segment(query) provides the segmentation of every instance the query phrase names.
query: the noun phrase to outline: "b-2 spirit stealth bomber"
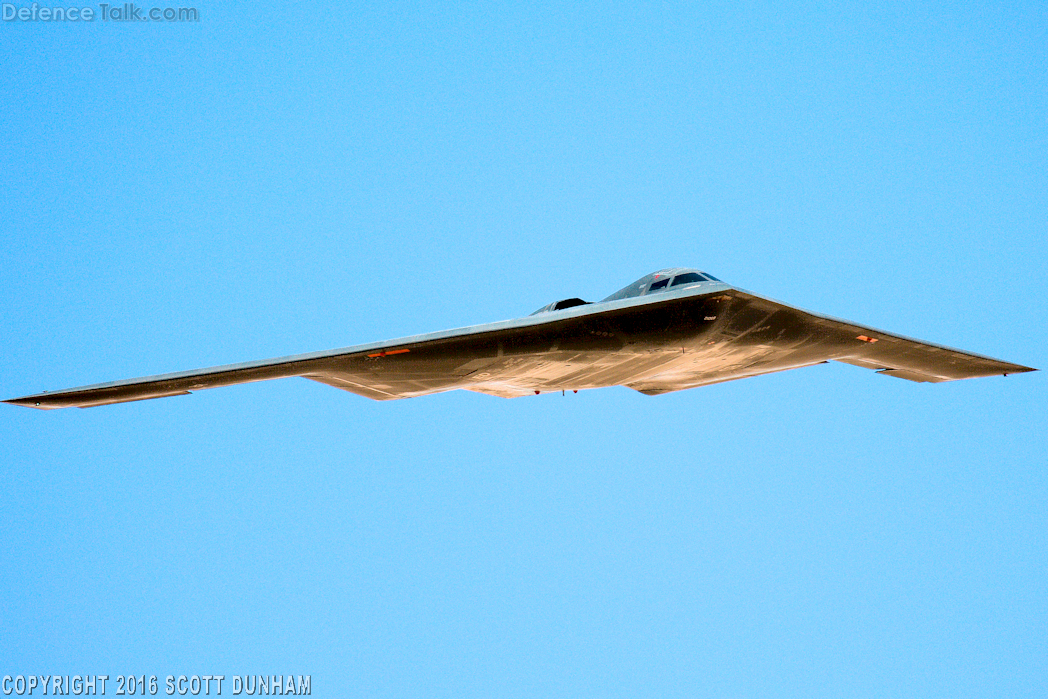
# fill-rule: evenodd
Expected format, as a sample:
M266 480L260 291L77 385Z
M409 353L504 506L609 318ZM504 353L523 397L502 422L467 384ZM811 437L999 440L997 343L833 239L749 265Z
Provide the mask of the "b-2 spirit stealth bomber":
M673 267L646 276L595 304L575 298L554 302L523 318L320 352L105 383L11 399L7 403L45 409L94 406L186 394L196 390L285 377L303 377L376 400L406 398L459 389L506 397L624 385L649 396L834 361L871 369L887 376L929 383L1035 371L1031 368L913 339L792 307L739 289L697 270Z

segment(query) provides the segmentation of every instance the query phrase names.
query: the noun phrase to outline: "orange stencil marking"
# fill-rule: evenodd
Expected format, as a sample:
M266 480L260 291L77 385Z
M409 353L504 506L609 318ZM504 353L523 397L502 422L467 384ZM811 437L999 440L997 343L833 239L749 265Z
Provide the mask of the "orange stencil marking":
M366 355L370 358L375 358L382 357L410 352L410 349L395 349L397 350L378 351L380 352L373 353Z
M878 341L876 338L871 338L867 336L863 335L859 335L856 339L866 342L870 343L874 343Z

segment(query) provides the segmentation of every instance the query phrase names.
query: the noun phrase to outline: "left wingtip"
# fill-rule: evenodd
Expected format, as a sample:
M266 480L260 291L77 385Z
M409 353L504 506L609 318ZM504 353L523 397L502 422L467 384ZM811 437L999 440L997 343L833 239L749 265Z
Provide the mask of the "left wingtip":
M37 409L46 410L52 409L52 406L46 406L41 404L39 396L25 396L27 397L14 398L1 401L7 404L33 408Z

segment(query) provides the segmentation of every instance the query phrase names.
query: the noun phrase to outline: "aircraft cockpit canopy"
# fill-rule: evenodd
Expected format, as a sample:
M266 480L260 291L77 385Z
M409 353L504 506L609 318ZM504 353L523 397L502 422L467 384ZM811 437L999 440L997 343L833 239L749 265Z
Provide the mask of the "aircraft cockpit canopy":
M601 301L604 302L636 297L684 286L696 284L722 281L712 276L698 270L683 268L669 268L648 275ZM532 315L553 311L562 310L590 303L578 298L572 298L559 301L549 304L531 314Z
M681 268L670 268L648 275L603 300L604 301L611 301L642 296L679 286L708 282L718 282L722 281L713 276L697 270Z

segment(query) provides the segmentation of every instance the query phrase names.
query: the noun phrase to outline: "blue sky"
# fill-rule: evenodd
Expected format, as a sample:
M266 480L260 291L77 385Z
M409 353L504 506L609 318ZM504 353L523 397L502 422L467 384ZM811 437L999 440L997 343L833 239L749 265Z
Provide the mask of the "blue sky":
M561 297L601 298L662 266L696 266L736 285L815 311L1044 369L1048 252L1048 12L1042 3L862 3L200 4L197 24L1 23L0 68L0 392L3 396L315 350L521 316ZM317 697L1040 696L1048 679L1048 419L1044 373L924 386L834 364L650 398L623 388L508 400L461 392L382 404L296 378L97 409L41 412L0 405L0 674L310 674Z

